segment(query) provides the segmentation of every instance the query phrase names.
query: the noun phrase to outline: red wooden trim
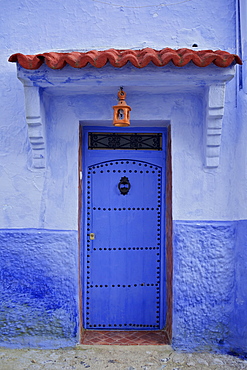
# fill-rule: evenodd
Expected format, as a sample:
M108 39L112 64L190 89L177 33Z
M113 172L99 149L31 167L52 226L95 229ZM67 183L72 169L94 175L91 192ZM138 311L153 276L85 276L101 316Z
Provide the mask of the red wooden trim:
M173 285L172 287L173 279L173 245L172 241L173 237L172 228L173 225L172 220L172 168L171 145L171 127L169 125L167 135L167 164L166 162L167 170L166 193L166 202L167 200L166 209L166 255L167 277L166 275L167 281L167 306L166 325L165 329L169 340L169 345L172 340L172 321L173 299Z
M82 127L83 126L79 125L79 138L78 161L78 282L79 286L78 293L79 295L78 299L79 307L78 305L79 313L79 343L81 343L83 336L84 331L83 326L83 314L82 309L83 311L82 296L82 272L81 241L81 233L82 211L82 179L80 174L82 173Z

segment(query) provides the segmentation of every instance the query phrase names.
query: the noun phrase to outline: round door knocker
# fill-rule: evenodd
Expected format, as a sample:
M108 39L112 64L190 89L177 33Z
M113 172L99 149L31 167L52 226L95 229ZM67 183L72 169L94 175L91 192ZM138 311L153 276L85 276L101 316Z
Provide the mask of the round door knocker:
M129 191L131 187L129 180L126 176L125 176L121 178L119 183L118 184L118 188L121 194L124 195L128 194Z

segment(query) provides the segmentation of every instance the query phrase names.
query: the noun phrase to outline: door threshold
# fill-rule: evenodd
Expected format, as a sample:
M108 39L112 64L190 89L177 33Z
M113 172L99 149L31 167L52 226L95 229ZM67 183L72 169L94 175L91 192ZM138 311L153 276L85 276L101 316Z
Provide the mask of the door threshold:
M83 334L82 339L80 344L87 345L165 345L169 344L169 340L166 331L161 330L157 331L120 331L114 330L110 331L104 330L105 331L99 330L85 330Z

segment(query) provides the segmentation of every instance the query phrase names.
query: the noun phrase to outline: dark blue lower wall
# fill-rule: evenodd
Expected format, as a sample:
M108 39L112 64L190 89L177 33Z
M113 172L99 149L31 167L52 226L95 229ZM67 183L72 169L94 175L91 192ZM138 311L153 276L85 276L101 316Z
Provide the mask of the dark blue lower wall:
M1 294L0 309L0 346L15 346L58 347L76 344L78 337L78 268L77 264L78 250L77 231L59 231L27 229L23 230L0 230L0 290Z
M234 310L232 315L230 341L230 349L233 353L242 355L243 357L247 359L247 221L243 220L236 223L236 235L235 258L235 272L236 280L235 284L234 301Z
M229 352L246 355L247 349L247 221L223 222L192 222L174 221L174 275L173 290L174 294L173 319L173 348L186 351L207 350ZM48 348L73 345L78 342L78 248L77 231L62 231L26 229L24 230L0 230L0 345L18 347L24 346Z
M174 277L173 344L174 348L187 351L206 350L244 353L247 349L247 257L246 253L247 243L247 221L231 222L192 222L174 221Z

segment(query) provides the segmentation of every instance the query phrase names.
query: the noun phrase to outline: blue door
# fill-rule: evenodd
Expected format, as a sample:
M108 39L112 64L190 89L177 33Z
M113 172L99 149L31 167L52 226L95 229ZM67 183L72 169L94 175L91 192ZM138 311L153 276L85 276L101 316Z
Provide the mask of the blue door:
M119 129L113 132L97 128L97 132L88 127L84 132L84 201L85 205L84 214L84 259L83 278L84 284L83 307L84 329L143 330L158 330L164 327L165 307L165 168L165 156L166 130L135 132L125 129L122 137ZM151 148L156 139L156 144Z

